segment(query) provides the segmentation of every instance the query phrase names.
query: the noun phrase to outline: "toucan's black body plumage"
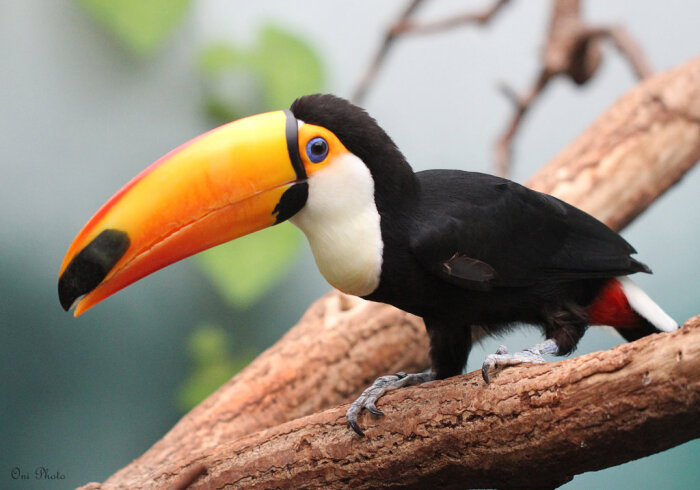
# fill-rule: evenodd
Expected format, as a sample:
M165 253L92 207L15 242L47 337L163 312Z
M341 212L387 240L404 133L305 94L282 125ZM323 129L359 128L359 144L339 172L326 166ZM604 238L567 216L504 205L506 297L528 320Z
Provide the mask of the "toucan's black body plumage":
M551 196L534 191L506 179L479 173L454 170L432 170L414 173L391 139L366 112L341 99L324 94L297 99L291 110L298 119L330 129L352 153L362 159L372 174L375 185L375 200L381 219L381 232L384 246L380 284L366 299L388 303L424 318L431 340L431 360L438 379L459 374L464 367L471 344L470 325L480 325L491 333L522 322L542 326L547 337L556 340L561 355L573 350L589 323L587 310L610 278L651 270L630 256L635 250L622 237L588 214Z
M584 309L591 304L608 278L647 270L646 266L628 256L635 251L629 244L603 224L579 210L552 197L528 189L515 183L489 175L461 171L433 170L415 174L420 185L418 194L411 198L413 207L405 225L398 227L388 221L383 230L383 236L392 235L392 239L385 243L385 265L379 287L368 299L390 303L425 318L433 338L448 336L444 341L447 349L471 325L481 325L492 331L519 322L542 325L557 342L563 354L574 349L588 322ZM450 376L460 372L467 355L463 354L437 376ZM434 363L444 361L444 354L435 351Z

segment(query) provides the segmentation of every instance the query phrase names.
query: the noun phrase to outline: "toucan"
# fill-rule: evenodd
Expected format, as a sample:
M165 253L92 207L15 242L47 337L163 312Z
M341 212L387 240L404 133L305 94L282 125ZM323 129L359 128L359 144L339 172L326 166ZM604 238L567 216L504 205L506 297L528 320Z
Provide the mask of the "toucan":
M319 270L330 284L345 293L392 305L423 318L430 340L431 368L423 373L390 375L379 378L348 408L347 421L362 436L356 417L364 409L381 416L375 402L389 389L459 375L465 366L476 326L491 335L524 323L541 327L546 340L526 350L509 354L503 346L484 360L482 374L488 384L490 368L512 364L544 362L543 354L564 355L572 352L589 325L614 326L629 342L655 332L676 330L679 325L626 276L651 269L631 256L637 252L621 236L590 215L554 197L492 175L458 170L428 170L415 173L393 141L366 111L334 95L318 94L299 97L289 109L247 117L224 125L195 138L163 156L130 181L98 210L71 243L59 272L58 289L60 304L67 310L74 306L76 316L138 279L192 254L289 219L306 235Z

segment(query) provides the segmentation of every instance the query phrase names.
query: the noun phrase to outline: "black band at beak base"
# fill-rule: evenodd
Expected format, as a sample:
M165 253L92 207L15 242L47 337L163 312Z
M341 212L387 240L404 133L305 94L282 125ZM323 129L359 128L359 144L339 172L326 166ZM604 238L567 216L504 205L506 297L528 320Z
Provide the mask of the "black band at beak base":
M298 137L298 124L297 120L291 111L287 110L283 110L286 116L286 124L285 129L288 153L298 181L305 180L307 177L304 166L299 154Z

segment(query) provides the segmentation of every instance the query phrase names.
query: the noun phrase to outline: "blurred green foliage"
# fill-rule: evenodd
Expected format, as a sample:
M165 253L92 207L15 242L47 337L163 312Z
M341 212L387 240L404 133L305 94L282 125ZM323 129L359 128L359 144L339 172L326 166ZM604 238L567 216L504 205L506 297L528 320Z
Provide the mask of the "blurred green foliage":
M250 49L244 49L224 43L213 44L205 49L201 56L200 65L205 81L206 105L208 113L219 122L225 122L258 112L288 108L292 101L301 95L320 92L323 82L323 70L321 60L312 47L300 38L275 25L266 25L261 30L257 44Z
M289 223L282 223L203 252L197 256L197 262L228 304L237 308L244 308L258 299L287 272L297 255L301 241L301 232Z
M188 9L191 0L77 0L79 5L96 20L110 31L121 44L137 55L142 56L152 54L173 31Z
M256 356L251 352L245 353L234 356L228 347L231 343L229 337L223 329L209 324L203 324L198 326L189 338L188 347L190 357L193 363L193 368L191 374L180 389L178 395L178 403L185 412L190 410L249 363Z

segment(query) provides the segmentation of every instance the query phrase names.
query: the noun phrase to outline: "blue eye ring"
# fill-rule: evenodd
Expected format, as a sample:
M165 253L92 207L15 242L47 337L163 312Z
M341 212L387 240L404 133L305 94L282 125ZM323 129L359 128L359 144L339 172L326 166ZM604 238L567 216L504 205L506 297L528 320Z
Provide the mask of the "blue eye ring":
M319 163L326 159L329 151L329 146L325 139L318 137L314 137L307 143L306 148L306 153L310 161L314 163Z

